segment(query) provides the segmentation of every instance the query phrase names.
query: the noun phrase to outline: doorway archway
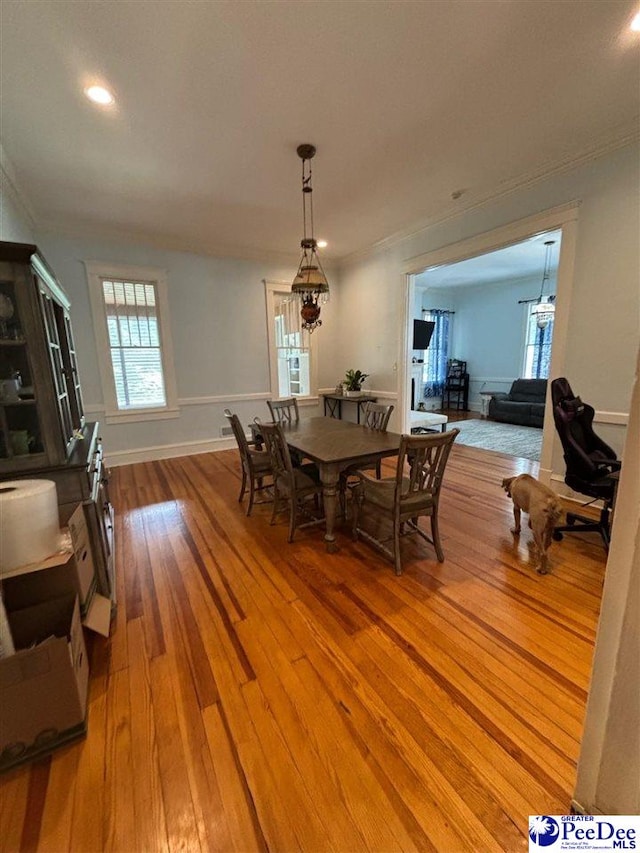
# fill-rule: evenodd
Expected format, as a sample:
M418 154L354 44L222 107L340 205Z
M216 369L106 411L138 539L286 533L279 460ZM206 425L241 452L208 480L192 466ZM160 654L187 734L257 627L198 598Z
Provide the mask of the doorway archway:
M413 315L416 276L427 268L454 263L489 253L524 240L545 231L562 230L562 237L557 278L554 342L550 371L552 375L561 375L564 367L573 277L578 213L578 203L572 203L514 222L502 227L438 249L407 260L402 267L404 297L403 326L403 347L398 380L398 400L403 419L403 432L409 432L409 405L411 398L411 341L408 332L409 321ZM540 479L548 483L551 477L554 438L555 434L549 406L547 406L540 459Z

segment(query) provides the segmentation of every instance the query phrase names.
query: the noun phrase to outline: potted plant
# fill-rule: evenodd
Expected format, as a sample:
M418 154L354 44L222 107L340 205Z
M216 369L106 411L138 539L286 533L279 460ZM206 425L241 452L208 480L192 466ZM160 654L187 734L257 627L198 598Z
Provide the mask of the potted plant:
M345 379L345 396L358 396L361 392L361 388L366 378L368 378L369 374L363 373L359 370L350 369L346 372Z

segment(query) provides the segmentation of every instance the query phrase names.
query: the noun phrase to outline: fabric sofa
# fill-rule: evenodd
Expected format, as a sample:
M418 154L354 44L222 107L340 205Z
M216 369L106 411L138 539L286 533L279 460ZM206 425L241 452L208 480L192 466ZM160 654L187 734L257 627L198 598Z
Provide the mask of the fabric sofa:
M489 402L488 411L489 418L497 421L529 426L542 427L544 418L547 383L547 379L518 379L513 382L509 393L497 393L492 396Z

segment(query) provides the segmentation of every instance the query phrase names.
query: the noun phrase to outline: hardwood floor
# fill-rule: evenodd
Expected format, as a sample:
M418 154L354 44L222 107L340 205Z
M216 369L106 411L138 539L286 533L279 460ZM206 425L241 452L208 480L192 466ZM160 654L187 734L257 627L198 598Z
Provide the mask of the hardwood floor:
M390 564L363 543L352 543L346 528L338 531L340 552L327 556L318 527L300 531L288 546L286 522L269 527L270 506L257 506L249 519L237 499L241 474L236 450L115 468L111 487L117 511L118 615L110 641L93 641L87 739L0 778L0 843L2 851L398 851L525 851L528 815L567 813L573 788L606 555L595 535L568 537L550 548L550 575L540 576L532 569L528 528L514 545L510 502L500 487L502 477L537 469L536 464L458 445L452 452L442 492L440 527L446 560L440 565L429 546L418 539L404 541L404 575L396 577Z

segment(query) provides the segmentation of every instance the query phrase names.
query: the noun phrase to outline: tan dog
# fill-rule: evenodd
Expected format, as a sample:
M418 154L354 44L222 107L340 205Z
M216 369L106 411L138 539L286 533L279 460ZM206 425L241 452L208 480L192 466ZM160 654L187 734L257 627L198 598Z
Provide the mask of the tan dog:
M539 558L538 573L543 574L547 573L547 550L552 540L553 530L564 512L555 492L528 474L523 474L518 476L503 479L502 486L513 501L513 507L515 526L511 531L517 536L521 531L521 510L529 514L529 526L532 531Z

